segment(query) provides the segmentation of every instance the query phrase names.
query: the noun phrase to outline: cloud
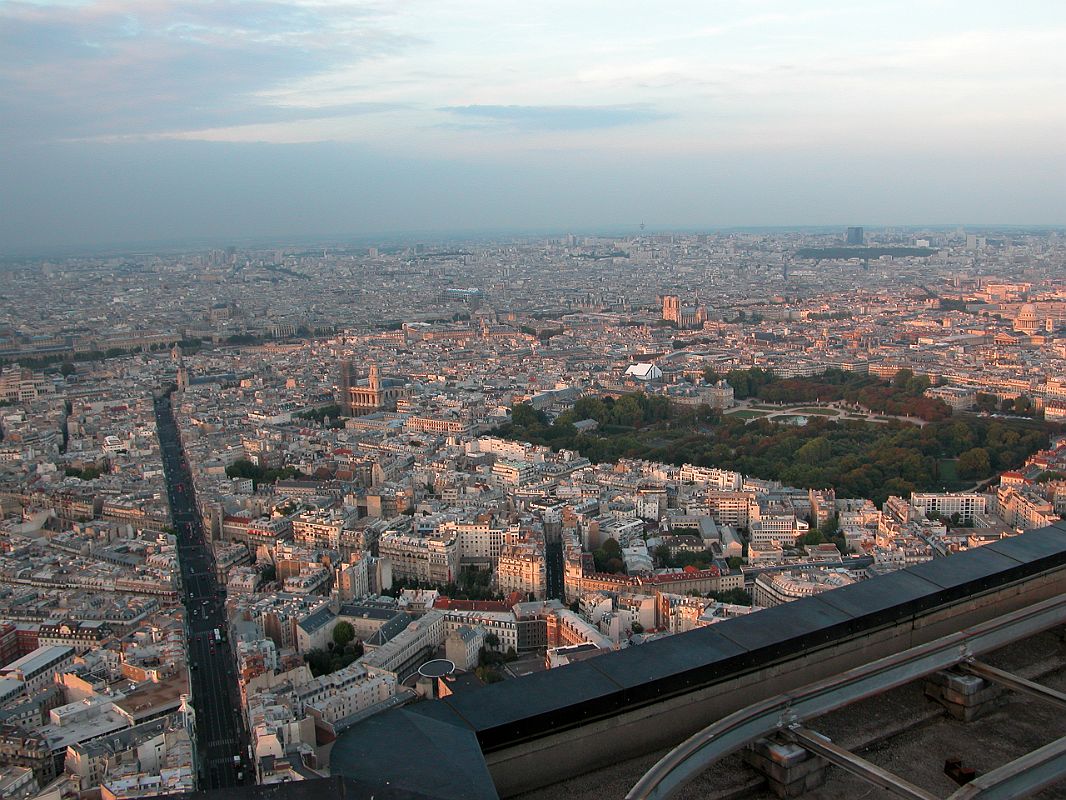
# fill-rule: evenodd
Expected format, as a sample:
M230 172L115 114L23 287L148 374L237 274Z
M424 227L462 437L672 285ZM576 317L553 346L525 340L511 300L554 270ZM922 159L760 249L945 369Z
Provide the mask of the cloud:
M643 105L629 106L549 106L497 105L467 105L445 107L440 110L464 117L471 118L502 126L524 130L583 130L608 128L652 122L669 118L671 115Z
M81 5L41 5L25 2L0 3L0 82L6 87L0 102L3 135L10 140L123 136L292 119L299 111L278 109L261 94L290 80L310 77L337 66L351 66L406 49L414 40L389 29L388 14L370 3L347 2L329 5L306 5L256 0L206 3L193 0L139 0L135 3L99 0ZM332 113L351 113L348 104Z

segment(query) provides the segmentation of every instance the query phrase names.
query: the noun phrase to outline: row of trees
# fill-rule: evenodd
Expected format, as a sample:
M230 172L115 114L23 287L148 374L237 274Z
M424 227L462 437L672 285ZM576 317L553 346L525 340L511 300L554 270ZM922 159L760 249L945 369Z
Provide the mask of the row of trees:
M113 347L105 350L80 351L69 354L57 354L45 356L18 358L17 363L21 366L28 369L43 369L48 368L55 369L55 364L60 364L59 371L63 376L68 376L77 372L75 362L88 362L129 355L141 352L142 347L124 348ZM196 352L202 347L202 342L199 338L175 342L187 353ZM171 347L171 343L153 343L147 348L151 352L167 350Z
M295 415L300 419L321 423L328 419L330 420L330 427L335 428L340 428L344 427L345 422L341 418L343 413L339 404L334 403L316 409L312 409Z
M986 413L997 413L1012 414L1022 416L1032 416L1036 413L1032 400L1023 394L1015 398L1005 398L1001 400L994 395L983 393L976 393L976 406L978 411Z
M273 483L279 479L307 477L294 466L288 466L281 468L266 468L245 459L239 459L226 468L226 475L231 478L252 478L254 487L258 488L259 485Z
M729 590L715 594L708 595L719 602L737 605L752 606L753 602L751 594L745 589L740 588Z
M923 393L931 386L928 376L917 376L909 369L899 370L890 383L873 376L834 370L829 370L818 376L798 378L777 378L769 371L754 367L747 370L732 370L722 376L709 369L705 371L705 378L709 383L724 376L733 388L737 399L753 398L775 403L842 402L860 405L876 413L915 417L928 421L947 419L952 413L951 408L940 400L925 397Z
M391 588L383 590L384 594L397 597L406 589L435 589L444 596L455 599L479 601L486 600L502 600L503 596L492 589L492 572L487 570L463 569L455 581L444 584L431 584L404 578L394 579Z
M571 430L574 422L592 419L608 429L635 429L670 419L673 415L673 407L666 397L636 392L623 395L617 399L607 396L601 398L589 397L580 398L571 409L561 415L550 426L546 414L526 403L515 405L512 410L511 425L517 428L539 430L546 435L551 433L550 427L556 431Z
M102 473L102 469L94 464L80 469L75 467L67 466L64 471L66 477L76 477L84 481L89 481L100 477Z
M673 555L669 547L665 545L658 545L652 553L656 565L663 568L684 568L690 566L701 570L709 568L714 562L714 553L710 550L705 550L700 552L680 551Z

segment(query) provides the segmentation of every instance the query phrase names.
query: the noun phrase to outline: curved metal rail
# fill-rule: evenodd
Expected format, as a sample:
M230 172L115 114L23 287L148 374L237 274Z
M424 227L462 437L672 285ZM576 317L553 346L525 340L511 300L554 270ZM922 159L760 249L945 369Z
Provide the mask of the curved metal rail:
M855 668L838 675L774 697L740 710L701 730L669 752L638 781L626 796L626 800L665 800L715 762L754 741L775 731L797 726L802 722L905 684L979 655L1034 635L1066 621L1066 597L1055 597L942 638Z

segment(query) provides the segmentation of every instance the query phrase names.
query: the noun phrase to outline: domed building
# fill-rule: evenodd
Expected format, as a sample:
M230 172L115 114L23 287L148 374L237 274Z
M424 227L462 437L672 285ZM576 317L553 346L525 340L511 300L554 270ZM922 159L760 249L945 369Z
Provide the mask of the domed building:
M1034 305L1030 303L1025 303L1020 309L1014 321L1014 329L1015 331L1029 335L1035 334L1038 328L1038 323L1036 309Z

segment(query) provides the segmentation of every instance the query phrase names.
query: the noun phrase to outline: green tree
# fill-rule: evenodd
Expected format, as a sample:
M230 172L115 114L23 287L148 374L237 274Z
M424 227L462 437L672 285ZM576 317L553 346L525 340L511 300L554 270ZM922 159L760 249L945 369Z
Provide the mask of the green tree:
M342 416L342 410L340 406L334 403L318 409L313 409L297 414L296 418L309 420L321 423L328 417L334 425L338 424L343 425L343 423L338 423L338 418Z
M977 479L986 477L991 473L992 469L988 451L984 448L973 448L959 455L956 468L959 477L965 479Z
M914 374L912 370L903 367L902 369L898 370L892 381L892 385L897 388L905 388L909 382L914 378Z
M60 368L60 373L64 376L68 376L73 374L76 372L76 368L73 363L68 361L64 361Z
M904 388L907 393L914 396L918 396L923 394L925 390L929 388L931 384L929 377L925 375L917 375L908 380Z
M513 425L520 427L541 427L547 424L547 418L544 412L536 409L531 405L527 403L521 403L514 406L512 409L511 421Z
M488 632L485 637L485 646L493 650L499 649L500 641L498 635L493 632Z
M575 402L572 410L573 420L578 421L586 419L594 419L600 422L604 422L607 417L607 410L602 400L598 398L586 397L582 397Z
M475 669L475 674L483 683L488 684L499 682L504 680L504 676L498 670L488 666L480 666Z
M337 646L334 642L330 641L327 649L313 649L304 653L304 661L309 667L313 676L317 677L335 672L350 665L363 654L363 645L359 642L350 642L342 647Z
M660 566L665 568L672 566L672 559L671 557L670 548L665 545L658 545L654 551L654 558L656 563Z
M820 529L813 529L800 538L800 544L804 546L814 546L822 544L825 542L826 538Z
M795 454L796 461L806 464L815 465L823 464L831 458L832 452L831 446L828 440L823 437L816 437L805 444L798 449Z
M975 443L973 432L970 426L964 422L960 421L952 424L944 429L947 437L944 441L944 445L947 450L955 455L973 447Z
M714 598L719 602L737 605L743 605L750 606L753 604L751 594L743 589L732 589L718 593Z
M644 413L636 395L629 394L621 397L613 406L610 417L614 424L631 427L640 427L644 419Z
M348 621L340 621L334 627L332 631L332 638L334 643L338 646L342 648L346 645L354 640L355 636L354 627Z

